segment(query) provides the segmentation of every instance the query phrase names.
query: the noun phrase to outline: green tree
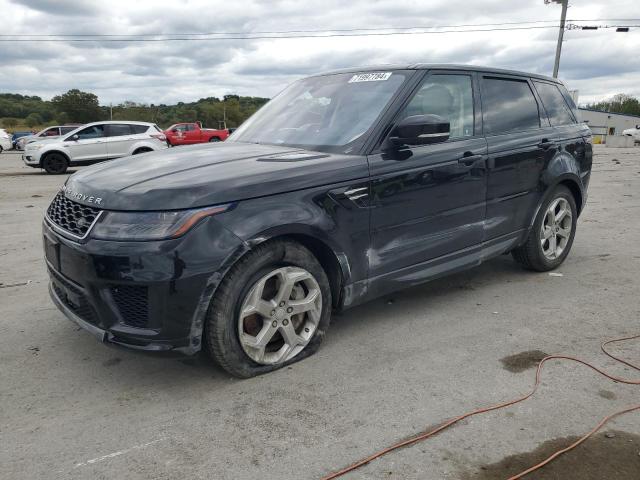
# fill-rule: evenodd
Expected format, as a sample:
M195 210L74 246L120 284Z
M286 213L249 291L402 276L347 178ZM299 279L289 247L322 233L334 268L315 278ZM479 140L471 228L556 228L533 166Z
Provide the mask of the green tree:
M70 122L88 123L94 121L100 120L101 114L97 95L90 93L81 91L77 89L73 89L61 95L53 97L51 101L59 114L65 113Z
M35 113L31 113L26 117L25 122L26 125L31 128L35 126L40 125L44 122L42 118L39 114Z
M609 112L636 115L640 115L640 101L636 98L627 94L617 94L610 98L602 101L587 105L587 108Z

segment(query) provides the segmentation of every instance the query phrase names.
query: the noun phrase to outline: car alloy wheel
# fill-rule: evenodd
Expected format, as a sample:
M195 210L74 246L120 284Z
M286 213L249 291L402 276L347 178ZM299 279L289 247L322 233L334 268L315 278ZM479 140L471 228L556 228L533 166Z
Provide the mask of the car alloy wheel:
M251 360L262 365L276 365L289 361L301 352L313 337L319 324L322 312L322 293L318 283L311 273L300 267L287 266L273 270L260 278L250 289L241 305L238 321L238 334L242 349Z
M567 200L561 197L559 197L550 204L545 214L540 230L540 239L543 255L550 260L554 260L560 257L564 251L571 237L572 229L572 210Z

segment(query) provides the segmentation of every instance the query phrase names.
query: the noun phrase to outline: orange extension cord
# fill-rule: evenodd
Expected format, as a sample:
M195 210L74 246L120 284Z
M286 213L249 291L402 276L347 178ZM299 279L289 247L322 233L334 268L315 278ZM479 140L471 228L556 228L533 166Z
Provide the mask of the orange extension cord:
M331 480L342 476L374 460L400 448L420 442L440 432L462 420L479 414L503 408L523 402L535 394L540 384L542 367L546 362L556 359L568 360L579 363L616 382L633 385L640 385L640 380L628 380L609 374L587 362L574 357L561 355L551 355L542 359L537 368L534 387L530 393L516 399L469 412L447 421L431 431L425 432L385 448L347 467L323 477L322 480ZM590 431L574 443L567 447L554 453L545 460L509 478L508 480L516 480L543 467L561 455L575 448L594 434L611 419L617 416L640 409L640 404L613 413L605 417ZM605 348L608 344L638 339L640 335L627 337L605 341L601 346L601 350L609 357L640 372L640 367L632 364L609 353Z

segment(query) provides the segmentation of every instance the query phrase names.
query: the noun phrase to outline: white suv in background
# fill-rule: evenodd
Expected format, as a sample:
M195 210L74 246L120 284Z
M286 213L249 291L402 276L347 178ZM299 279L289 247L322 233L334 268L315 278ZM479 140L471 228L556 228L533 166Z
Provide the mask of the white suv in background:
M15 150L24 150L26 144L46 139L54 138L69 133L82 125L83 124L76 124L74 125L52 126L46 128L35 134L19 138L15 143Z
M12 147L11 137L4 129L0 129L0 152L1 154L3 150L10 150Z
M640 142L640 124L635 126L635 128L633 128L627 129L623 131L623 135L630 136L634 137L633 138L636 143Z
M23 159L26 165L36 168L43 168L47 173L56 174L64 173L69 166L86 165L106 160L157 150L168 148L165 135L155 124L142 122L122 121L105 121L86 124L61 137L26 144Z

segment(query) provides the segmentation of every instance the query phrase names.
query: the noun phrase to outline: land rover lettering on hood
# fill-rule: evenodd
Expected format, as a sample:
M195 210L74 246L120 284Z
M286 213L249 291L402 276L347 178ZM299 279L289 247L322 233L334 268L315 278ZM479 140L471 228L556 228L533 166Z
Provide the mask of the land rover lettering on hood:
M332 312L353 306L391 292L470 267L507 252L528 269L540 271L555 269L568 255L575 235L577 218L585 204L592 159L590 130L576 120L575 107L562 82L541 75L468 66L440 65L412 65L351 69L313 76L291 84L248 120L225 141L173 148L97 164L71 175L47 210L43 225L44 248L53 302L69 318L105 343L137 350L194 354L204 348L233 376L248 377L268 372L310 356L318 349L328 329Z

